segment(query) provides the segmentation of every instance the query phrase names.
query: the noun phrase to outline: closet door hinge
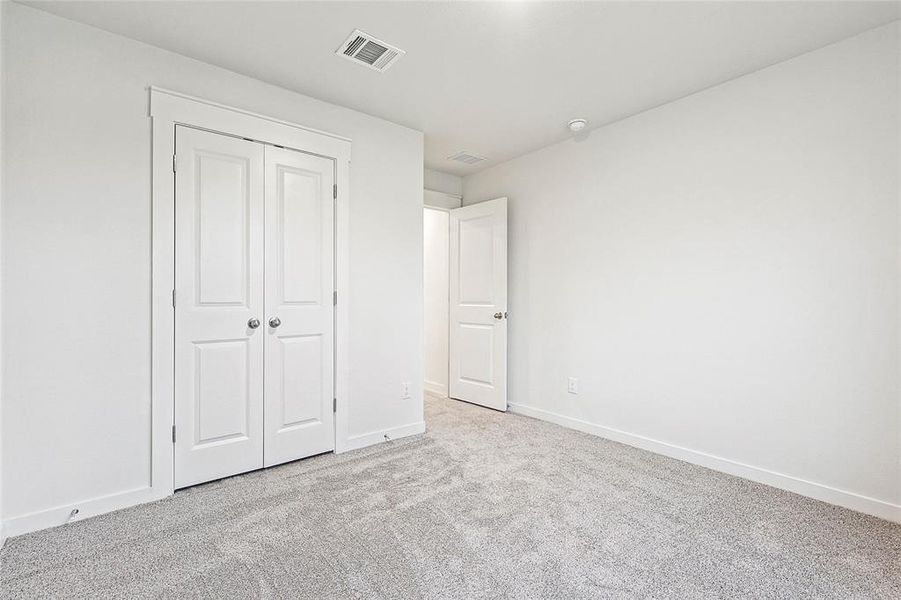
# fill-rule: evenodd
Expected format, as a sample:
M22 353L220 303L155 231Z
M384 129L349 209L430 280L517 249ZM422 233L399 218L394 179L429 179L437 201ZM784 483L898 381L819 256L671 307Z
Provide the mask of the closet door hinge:
M333 199L337 199L337 184L334 184L333 187Z
M172 291L172 305L174 309L176 305L176 291L174 288Z
M333 306L336 306L337 304L337 291L333 291Z
M172 169L174 174L176 171L176 156L177 155L173 154L172 165Z
M336 413L337 411L337 399L335 398L333 398L333 413Z
M174 444L176 441L176 427L174 424L172 427L172 443Z

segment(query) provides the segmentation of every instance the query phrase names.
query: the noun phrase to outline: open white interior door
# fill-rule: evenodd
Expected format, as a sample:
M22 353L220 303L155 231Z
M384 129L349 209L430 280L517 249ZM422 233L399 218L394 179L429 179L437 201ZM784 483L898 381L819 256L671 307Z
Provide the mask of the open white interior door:
M450 328L449 337L449 393L450 397L502 411L506 411L507 294L507 198L500 198L449 211L450 220L449 259L450 266L449 279Z

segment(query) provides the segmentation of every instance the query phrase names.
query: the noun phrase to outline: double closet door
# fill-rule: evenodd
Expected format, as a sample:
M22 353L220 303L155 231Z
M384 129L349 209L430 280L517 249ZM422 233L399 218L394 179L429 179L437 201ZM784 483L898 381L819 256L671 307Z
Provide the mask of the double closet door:
M177 125L176 129L175 284L173 299L175 314L175 488L179 488L334 450L334 202L335 162L331 159Z

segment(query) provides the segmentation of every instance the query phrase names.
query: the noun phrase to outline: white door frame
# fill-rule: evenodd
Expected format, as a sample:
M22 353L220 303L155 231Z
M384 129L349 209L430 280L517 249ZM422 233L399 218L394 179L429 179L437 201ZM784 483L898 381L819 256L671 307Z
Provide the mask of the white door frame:
M337 192L335 222L335 288L337 292L335 311L335 452L348 450L349 331L348 326L349 259L349 173L351 150L351 139L157 87L150 87L150 115L152 120L152 299L151 396L151 488L153 498L160 498L174 493L174 446L172 440L172 428L174 424L174 310L173 303L175 247L174 223L175 185L173 158L175 151L175 125L182 125L261 142L335 159Z

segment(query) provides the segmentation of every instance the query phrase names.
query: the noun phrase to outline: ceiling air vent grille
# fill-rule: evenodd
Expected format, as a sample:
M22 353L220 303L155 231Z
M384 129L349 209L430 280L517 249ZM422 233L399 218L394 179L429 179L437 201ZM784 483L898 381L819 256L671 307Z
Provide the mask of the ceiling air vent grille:
M335 53L356 63L364 65L381 72L385 71L404 55L405 51L379 40L368 34L356 29L339 48Z
M469 165L473 165L487 160L486 158L476 155L467 151L462 151L448 157L448 161L449 160L460 162Z

